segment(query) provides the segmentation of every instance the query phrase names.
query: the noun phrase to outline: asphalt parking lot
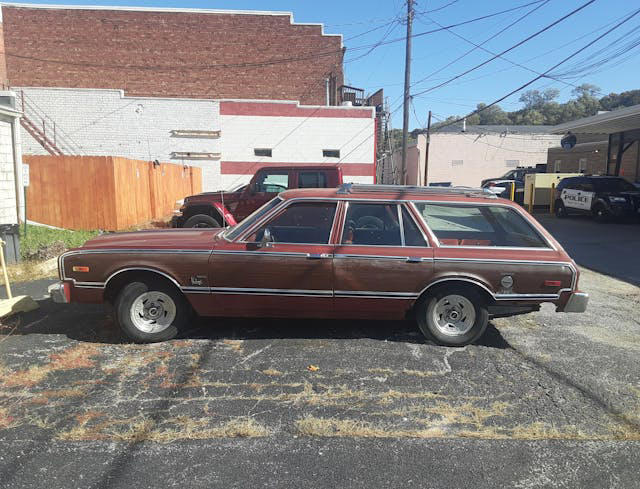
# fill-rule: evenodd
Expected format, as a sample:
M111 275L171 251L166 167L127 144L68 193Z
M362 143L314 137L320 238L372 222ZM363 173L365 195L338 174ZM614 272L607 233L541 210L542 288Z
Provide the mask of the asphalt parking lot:
M0 341L0 488L41 487L45 476L47 487L389 487L638 487L637 467L640 460L640 288L587 270L582 275L582 287L593 295L588 313L580 315L556 314L550 306L535 314L493 321L481 343L463 348L445 348L425 343L413 322L393 322L234 320L199 320L183 338L162 344L136 345L126 343L114 325L108 308L56 304L41 299L41 308L2 326Z

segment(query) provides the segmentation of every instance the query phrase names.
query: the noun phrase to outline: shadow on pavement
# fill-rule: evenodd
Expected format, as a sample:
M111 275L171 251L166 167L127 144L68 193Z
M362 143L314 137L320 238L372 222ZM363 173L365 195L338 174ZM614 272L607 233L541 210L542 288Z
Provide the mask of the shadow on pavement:
M536 214L535 218L556 238L574 260L581 266L618 279L634 285L640 286L640 260L637 253L640 248L640 224L634 220L624 220L600 223L585 215L573 215L560 219L548 214Z
M180 338L213 340L234 339L364 339L422 344L426 342L414 321L381 321L317 319L225 318L207 318L194 318L191 327L183 332ZM57 304L48 299L38 301L40 309L15 316L0 327L0 334L22 335L37 334L60 334L74 340L95 343L118 344L130 342L120 331L113 318L112 308L104 305L67 305ZM498 330L490 323L485 334L477 343L482 346L500 349L512 348Z

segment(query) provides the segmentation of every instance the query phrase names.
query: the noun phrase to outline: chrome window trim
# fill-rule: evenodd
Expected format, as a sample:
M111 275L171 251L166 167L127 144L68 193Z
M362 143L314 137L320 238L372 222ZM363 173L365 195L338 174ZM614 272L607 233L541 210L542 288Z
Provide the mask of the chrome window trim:
M278 195L273 199L262 205L266 205L273 200L277 199L281 202L277 205L276 205L260 219L256 222L261 223L279 209L283 202L284 203L288 201ZM238 242L238 240L242 239L244 235L242 234L234 239L228 239L226 236L229 231L230 233L232 228L228 228L230 229L223 232L223 238L227 241L231 243ZM248 219L251 215L237 224L240 225ZM255 212L259 209L255 209L257 210L253 212Z
M366 200L364 199L355 199L351 200L345 199L339 199L346 201L344 208L341 231L342 231L342 236L340 236L340 242L336 244L336 247L349 246L363 247L406 248L404 244L404 232L401 223L402 223L400 211L398 210L398 215L400 227L401 243L400 245L393 245L385 244L381 245L367 244L350 244L342 243L348 211L350 202L355 204L358 202ZM368 203L385 204L395 204L399 209L399 205L398 201L377 200ZM410 247L413 248L424 248L422 247Z
M401 209L401 205L396 203L396 207L398 219L398 223L400 228L401 244L402 247L405 247L405 239L403 221Z
M237 238L236 242L240 244L256 244L254 242L244 241L245 238L255 232L266 222L271 218L276 216L279 212L284 212L286 208L295 203L308 201L333 203L332 199L315 199L301 198L299 199L281 199L285 204L276 206L260 221L252 227L249 227L245 233ZM331 225L329 238L327 243L296 243L274 242L274 244L291 244L313 246L322 246L331 245L333 236L335 220L338 210L338 202L336 202L333 218Z

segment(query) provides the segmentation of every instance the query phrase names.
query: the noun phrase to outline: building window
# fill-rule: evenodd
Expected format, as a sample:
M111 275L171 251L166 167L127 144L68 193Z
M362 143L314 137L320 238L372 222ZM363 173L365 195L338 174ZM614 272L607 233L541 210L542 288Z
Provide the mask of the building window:
M584 173L586 171L587 165L587 159L585 158L580 158L579 161L579 165L578 170L580 173Z
M452 166L462 166L463 164L463 160L452 160Z
M322 149L323 157L328 158L340 158L340 150Z
M270 148L254 148L254 154L255 156L264 157L272 157L272 149Z
M554 165L554 172L558 173L560 172L560 168L562 161L562 160L557 159L559 160L555 160Z
M519 160L506 160L506 167L509 168L517 168L519 165Z

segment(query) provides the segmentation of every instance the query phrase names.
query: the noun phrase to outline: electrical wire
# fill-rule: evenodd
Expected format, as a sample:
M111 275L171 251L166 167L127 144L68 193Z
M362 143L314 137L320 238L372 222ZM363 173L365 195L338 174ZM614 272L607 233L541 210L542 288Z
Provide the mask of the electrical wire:
M446 85L452 81L456 80L477 69L488 64L498 58L522 45L543 33L579 12L596 1L597 0L589 0L579 7L568 13L522 40L497 54L488 59L461 73L450 78L446 81L414 94L415 97L433 91Z
M439 129L460 122L466 118L479 113L499 103L503 100L518 92L534 83L538 80L545 77L555 69L574 57L587 49L610 33L617 29L640 13L640 9L637 9L623 20L619 22L602 34L561 60L550 68L536 77L489 104L479 109L478 109L463 117L450 122L440 127Z

